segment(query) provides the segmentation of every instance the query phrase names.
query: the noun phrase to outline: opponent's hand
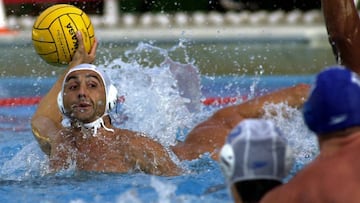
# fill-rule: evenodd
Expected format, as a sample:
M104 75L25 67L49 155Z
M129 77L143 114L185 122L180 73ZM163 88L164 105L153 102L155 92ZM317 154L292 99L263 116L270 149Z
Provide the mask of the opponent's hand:
M78 40L78 47L75 53L71 62L69 63L69 67L73 67L80 64L85 63L92 63L95 61L96 55L96 51L98 43L97 39L95 37L94 42L94 43L89 53L86 52L84 44L82 35L80 31L77 31L76 36Z

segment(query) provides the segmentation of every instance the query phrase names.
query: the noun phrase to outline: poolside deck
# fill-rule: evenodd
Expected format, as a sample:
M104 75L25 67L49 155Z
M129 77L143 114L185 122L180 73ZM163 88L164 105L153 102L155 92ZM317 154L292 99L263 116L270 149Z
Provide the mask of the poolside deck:
M334 58L328 40L326 29L320 11L313 11L305 13L297 11L286 13L278 11L269 13L265 12L247 13L248 12L222 14L216 13L196 13L189 15L179 13L171 15L159 14L145 14L138 16L127 14L120 15L116 22L110 21L102 16L90 16L95 29L96 38L101 42L98 53L98 63L107 63L107 60L122 56L127 50L133 50L138 46L139 42L154 43L155 47L170 48L183 43L186 47L186 55L194 60L203 74L242 74L243 68L252 73L260 69L264 69L269 74L313 74L323 67L334 63ZM50 66L37 57L32 46L31 37L31 28L35 18L27 17L8 17L9 29L15 30L15 33L0 34L0 56L0 63L3 67L0 74L5 76L14 75L53 75L62 69ZM25 60L15 60L20 56Z
M314 46L325 45L327 44L326 30L323 21L321 11L317 10L305 12L295 11L286 13L281 11L268 12L262 11L250 13L251 12L207 13L198 13L186 14L182 13L168 14L150 14L146 13L141 15L125 14L118 17L98 16L90 16L98 38L103 41L125 41L158 40L162 41L175 40L182 38L194 40L203 40L207 41L212 39L256 41L273 40L291 40L302 41ZM35 18L33 17L20 17L8 16L7 21L9 29L17 31L14 33L0 33L0 44L6 44L22 43L31 41L31 28Z

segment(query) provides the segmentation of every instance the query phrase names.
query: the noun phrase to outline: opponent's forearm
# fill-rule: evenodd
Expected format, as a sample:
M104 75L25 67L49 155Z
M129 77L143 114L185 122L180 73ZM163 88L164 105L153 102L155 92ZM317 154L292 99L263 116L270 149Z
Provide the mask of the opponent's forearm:
M310 85L306 84L299 84L294 86L281 89L259 97L253 99L238 105L236 109L238 114L245 118L257 118L263 115L264 111L263 106L268 103L286 103L290 106L295 108L299 108L303 105L307 98L309 93Z
M357 34L359 25L359 20L358 13L353 0L321 0L324 17L326 26L329 36L330 40L336 41L343 40L351 40L352 37Z
M335 54L337 59L337 62L356 72L360 75L360 59L359 57L360 49L359 45L360 41L360 21L358 13L353 0L322 0L322 7L324 15L326 26L328 33L330 43L333 48Z

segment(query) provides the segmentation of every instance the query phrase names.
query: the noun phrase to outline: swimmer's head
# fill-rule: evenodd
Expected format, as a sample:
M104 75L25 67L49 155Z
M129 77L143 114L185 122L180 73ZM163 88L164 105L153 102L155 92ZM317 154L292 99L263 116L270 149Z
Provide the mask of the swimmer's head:
M293 165L294 157L287 143L287 141L275 124L269 120L259 119L247 119L242 121L232 130L228 136L225 144L220 151L220 165L224 175L230 185L245 181L268 180L278 181L280 183L288 174Z
M105 72L95 66L91 64L81 64L77 66L76 66L69 70L69 72L65 75L64 80L62 84L62 88L58 95L57 102L58 102L58 106L61 112L65 117L69 117L68 112L68 110L64 107L64 103L63 99L64 95L64 88L68 79L69 75L76 71L91 71L97 74L102 83L105 88L105 97L106 103L104 111L100 117L100 118L109 113L111 109L115 107L117 100L117 90L115 86L111 83L110 79L106 74Z
M359 109L360 99L360 79L359 75L345 67L339 66L334 66L325 69L318 74L309 96L303 107L303 112L304 120L309 129L316 133L319 137L328 135L326 134L353 127L360 126L360 113Z

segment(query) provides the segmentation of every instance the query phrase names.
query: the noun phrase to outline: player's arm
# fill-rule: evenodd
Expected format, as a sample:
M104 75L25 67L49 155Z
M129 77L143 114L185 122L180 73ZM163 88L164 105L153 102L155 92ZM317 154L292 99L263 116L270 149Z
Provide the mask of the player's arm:
M289 106L294 108L298 108L302 107L308 96L310 88L310 85L306 84L299 84L294 86L283 88L273 92L255 98L238 105L234 106L236 112L244 118L257 118L263 116L265 112L264 109L265 104L272 103L277 104L281 103L285 103Z
M92 63L95 59L97 44L96 38L90 53L86 53L82 37L80 32L77 32L77 36L79 44L77 51L76 51L72 60L69 65L61 76L57 80L53 86L47 94L43 97L38 106L31 120L31 125L33 133L40 144L41 148L46 154L50 154L50 145L49 143L51 135L55 135L61 127L62 116L57 106L57 96L61 89L63 79L68 71L73 67L82 63Z
M71 133L62 131L62 133L58 132L55 136L52 136L50 140L51 146L49 160L49 171L52 172L56 172L63 169L68 169L72 163L73 160L75 160L75 150L74 152L75 147L73 145L71 141L73 137L72 137Z
M360 21L357 10L354 3L354 0L321 0L324 17L330 43L333 48L337 58L338 62L348 67L354 71L360 74L360 45L359 47L360 39Z
M226 107L221 109L216 112L207 120L195 127L189 134L190 135L195 132L199 130L198 134L213 134L218 130L209 128L209 126L213 126L224 132L226 136L231 129L232 129L242 120L246 118L258 118L264 115L265 111L263 107L265 104L272 103L276 104L279 103L285 103L290 106L296 108L301 107L304 103L307 98L309 91L310 86L306 84L301 84L281 89L252 99L237 105Z
M223 108L214 113L211 117L196 126L188 134L185 141L172 147L173 150L181 160L189 160L198 158L202 154L206 152L210 152L213 159L218 160L218 154L217 149L220 149L224 144L226 137L235 126L244 119L249 118L258 118L264 115L265 111L263 107L268 103L272 103L276 104L281 103L285 103L290 106L296 108L301 107L307 98L310 86L306 84L300 84L295 86L289 87L272 92L265 95L254 98L238 105L235 105Z

